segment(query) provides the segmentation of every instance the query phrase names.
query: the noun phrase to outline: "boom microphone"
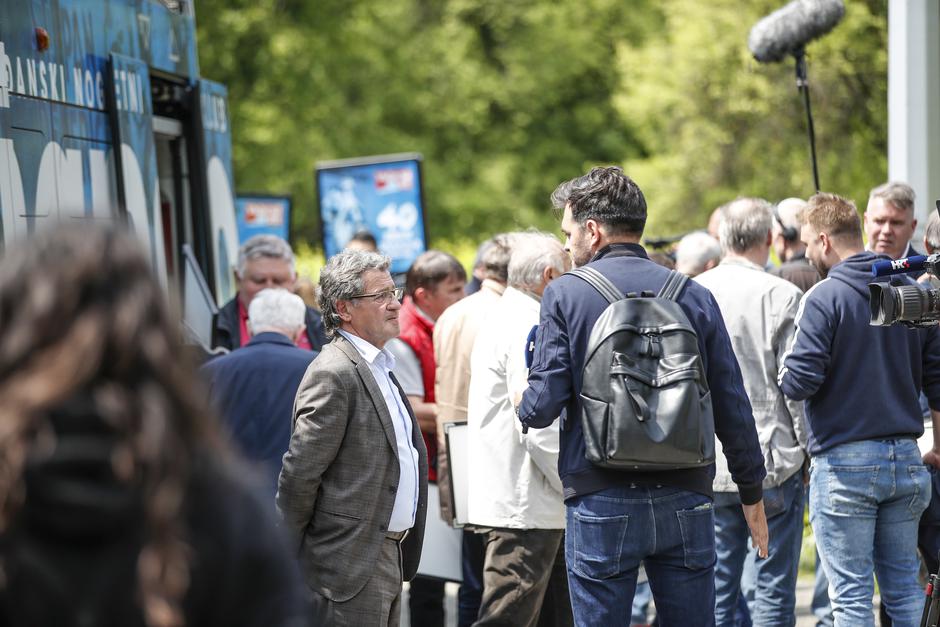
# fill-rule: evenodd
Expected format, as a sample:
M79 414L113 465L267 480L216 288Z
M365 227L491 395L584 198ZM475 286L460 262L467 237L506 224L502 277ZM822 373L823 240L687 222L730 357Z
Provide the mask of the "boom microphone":
M801 51L807 43L831 31L844 16L845 8L842 0L793 0L783 7L758 21L749 33L748 47L757 61L764 63L779 62L789 55Z
M928 256L920 255L916 255L910 257L893 260L876 261L872 266L872 276L877 277L916 272L921 272L926 269L928 262L934 263L940 260L940 255L932 255Z

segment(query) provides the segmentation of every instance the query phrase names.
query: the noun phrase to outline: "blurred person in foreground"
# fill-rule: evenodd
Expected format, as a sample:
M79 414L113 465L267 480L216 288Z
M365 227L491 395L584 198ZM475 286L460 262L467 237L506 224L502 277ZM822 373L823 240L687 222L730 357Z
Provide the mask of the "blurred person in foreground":
M481 246L484 277L479 291L459 301L443 312L435 324L433 339L436 368L435 396L438 412L437 436L438 456L437 476L440 495L440 514L446 523L453 525L454 515L444 437L446 423L467 420L468 395L470 380L470 358L475 339L487 312L493 308L506 289L508 267L512 243L512 234L501 234L493 237L489 245ZM482 575L484 552L481 536L468 529L463 529L461 555L463 579L458 596L458 627L466 627L476 620L483 588Z
M332 257L320 272L320 303L328 333L333 337L305 373L296 396L290 445L283 459L276 501L294 549L299 555L314 602L314 624L357 627L400 624L402 583L415 577L422 551L427 503L427 456L419 426L401 387L393 375L395 360L384 345L399 334L400 289L395 287L389 272L390 258L373 252L346 250Z
M799 198L788 198L779 202L774 209L772 231L773 249L779 260L781 265L775 268L771 268L769 272L792 283L804 292L821 279L820 275L805 256L806 246L800 238L801 224L799 218L800 212L806 207L806 201Z
M245 347L207 362L199 369L209 387L210 399L239 450L248 460L257 464L270 494L272 507L283 455L288 447L291 429L293 402L302 377L317 353L295 347L294 341L304 330L305 305L300 297L283 289L265 289L258 293L249 306L249 327L253 338Z
M212 342L213 348L224 348L232 351L249 343L252 337L248 327L248 309L254 296L263 289L274 288L293 289L297 279L294 254L288 241L274 235L261 234L254 236L243 243L239 249L236 270L238 290L236 295L220 309L214 321ZM327 341L320 312L308 307L305 314L305 332L298 336L294 343L300 348L318 352Z
M558 425L523 434L510 399L526 388L526 352L529 333L538 323L539 303L546 286L571 268L570 259L558 240L548 234L522 233L516 235L508 269L508 288L488 313L472 350L468 413L468 464L473 470L468 477L468 522L484 538L485 549L483 598L476 625L565 626L573 624L566 582L563 546L565 515L561 484L557 468L559 440Z
M242 481L193 382L194 375L181 358L176 326L138 241L117 230L80 226L41 233L9 250L0 267L0 457L0 568L0 624L16 626L255 626L304 624L303 585L269 510Z
M710 290L719 306L741 369L745 388L751 403L767 474L762 484L770 541L768 558L754 561L749 585L755 589L750 614L754 624L763 627L790 627L794 624L797 578L803 530L804 490L803 471L806 441L801 403L785 400L775 380L793 336L794 322L803 292L785 279L768 275L764 270L772 241L772 205L760 198L740 198L725 206L719 232L724 255L719 266L696 277L697 282ZM748 551L748 527L741 508L741 499L722 455L716 455L715 496L716 571L716 625L733 627L742 587L742 573Z
M573 613L577 625L621 624L630 616L640 562L644 564L662 625L714 625L714 578L715 548L712 482L715 464L695 468L642 472L614 470L592 464L587 458L582 416L582 378L589 335L609 303L599 292L576 276L567 274L550 283L542 295L534 358L517 412L524 427L548 428L565 409L567 418L560 434L559 472L566 502L566 558ZM650 261L640 242L647 217L647 204L640 188L618 167L600 167L558 186L552 196L553 205L562 212L561 228L575 267L588 265L613 283L623 293L660 292L672 272ZM713 407L715 432L720 439L755 542L762 558L767 555L767 529L762 500L763 458L741 374L716 301L705 288L689 280L676 299L695 330Z
M873 575L877 576L882 602L895 627L918 626L924 599L918 582L917 531L919 518L931 499L931 480L925 462L940 467L940 338L937 327L909 329L899 325L884 327L870 325L869 288L872 263L889 257L864 250L861 225L855 204L834 194L820 193L811 197L802 215L802 239L807 245L807 256L824 278L804 295L797 318L794 339L779 375L779 386L787 397L804 402L810 463L810 520L829 586L835 627L873 627L872 597L874 592ZM922 459L916 439L925 432L918 394L922 389L928 399L934 424L934 447ZM911 277L893 277L891 281L912 284Z
M717 266L721 259L722 250L717 239L705 232L697 231L683 236L676 247L676 270L692 278Z

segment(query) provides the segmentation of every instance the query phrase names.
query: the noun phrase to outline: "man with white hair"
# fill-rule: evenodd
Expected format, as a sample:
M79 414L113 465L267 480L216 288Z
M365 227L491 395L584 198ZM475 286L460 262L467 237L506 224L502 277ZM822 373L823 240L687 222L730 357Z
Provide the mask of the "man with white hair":
M772 240L772 205L760 198L741 198L725 206L719 232L724 256L720 266L696 277L696 281L710 290L720 307L751 403L767 474L762 484L770 539L769 557L754 562L756 581L751 613L754 625L791 627L794 614L796 581L803 529L804 488L802 470L806 457L806 440L801 403L786 400L775 380L793 336L802 292L788 281L768 275L764 270ZM716 607L715 616L717 626L735 624L743 568L748 549L749 534L738 491L723 455L716 455L714 512L717 562L715 568Z
M239 248L236 269L238 293L219 310L213 325L212 347L233 350L246 345L252 339L248 327L248 308L256 294L264 289L273 288L292 289L296 282L295 258L289 243L283 239L274 235L261 234L250 238ZM295 344L300 348L318 352L327 341L321 316L314 308L306 307L304 319L305 331L295 339Z
M304 322L306 307L300 297L283 289L265 289L256 293L248 308L248 323L252 337L244 348L209 361L201 369L209 385L212 402L245 458L258 464L273 498L281 466L281 460L290 440L293 401L303 375L316 353L295 347L295 341L305 330Z
M549 283L570 269L571 261L558 239L542 233L516 234L508 267L508 286L481 325L471 354L468 412L468 465L474 470L468 474L468 521L484 538L485 551L482 601L476 625L570 625L572 621L562 553L565 522L563 491L557 468L559 437L558 425L523 433L511 400L527 387L526 346L530 332L538 323L541 295Z
M800 212L806 207L807 202L799 198L788 198L779 202L774 209L772 226L773 248L781 264L778 268L771 268L770 273L791 282L804 292L821 279L817 270L810 264L805 255L806 247L800 237L801 223L799 219Z
M690 277L694 277L713 268L721 261L721 249L718 241L708 233L700 231L696 231L686 235L679 241L676 251L676 270Z

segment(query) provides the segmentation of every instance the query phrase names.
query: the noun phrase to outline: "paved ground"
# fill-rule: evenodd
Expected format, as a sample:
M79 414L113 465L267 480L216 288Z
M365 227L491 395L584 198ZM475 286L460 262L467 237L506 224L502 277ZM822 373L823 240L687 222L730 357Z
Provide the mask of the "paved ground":
M809 577L801 577L798 582L797 591L797 618L796 627L815 627L816 621L809 609L813 590L813 580ZM446 627L456 627L456 602L457 584L446 584ZM406 627L410 625L408 618L407 603L407 583L403 598L402 626Z

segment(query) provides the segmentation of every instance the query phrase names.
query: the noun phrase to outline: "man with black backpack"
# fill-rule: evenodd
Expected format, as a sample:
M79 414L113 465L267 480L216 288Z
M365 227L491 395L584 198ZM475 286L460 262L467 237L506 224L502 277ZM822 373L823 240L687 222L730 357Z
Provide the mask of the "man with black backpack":
M577 625L621 624L629 615L640 561L645 564L660 621L665 625L714 625L714 565L716 560L712 500L715 434L721 441L733 479L740 492L746 519L761 558L767 555L767 526L762 503L763 458L741 374L716 302L706 289L650 261L639 243L646 220L646 204L641 190L619 167L603 167L558 186L552 197L555 207L564 211L562 227L576 270L557 279L544 292L529 384L516 409L524 428L546 428L562 413L559 467L567 509L566 555L573 612Z

